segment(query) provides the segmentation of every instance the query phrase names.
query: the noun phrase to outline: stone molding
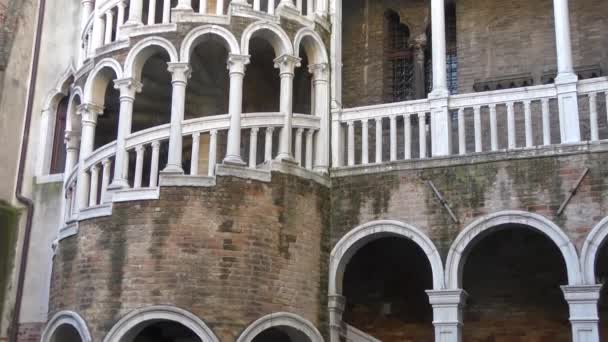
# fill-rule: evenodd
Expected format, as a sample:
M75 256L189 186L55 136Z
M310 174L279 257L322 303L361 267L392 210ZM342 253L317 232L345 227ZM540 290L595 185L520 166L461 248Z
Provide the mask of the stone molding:
M154 305L133 310L129 313L121 318L112 328L102 341L107 342L114 342L119 341L134 329L149 322L153 323L160 320L176 322L181 324L189 329L199 337L202 342L219 342L219 340L210 328L199 318L195 315L183 309L174 306L166 305Z
M471 247L478 239L501 225L508 224L518 224L537 231L544 234L547 238L551 239L559 249L564 259L567 269L568 279L569 285L578 285L582 283L581 273L578 255L576 249L568 237L558 226L548 219L541 215L522 211L502 211L495 213L483 216L477 219L464 228L451 245L446 262L446 284L449 289L457 289L461 288L463 267L467 253Z
M248 326L241 334L236 341L239 342L251 342L257 335L266 330L273 327L290 327L306 335L310 342L324 342L323 337L313 324L307 320L295 314L284 312L277 312L265 316L257 320Z
M71 311L60 311L55 314L48 322L42 333L41 338L41 342L49 342L53 341L53 335L57 329L64 325L69 325L73 327L78 333L80 337L82 342L91 342L92 340L89 330L85 321L82 317L75 312Z
M599 251L604 244L608 243L608 215L596 225L594 227L588 235L584 243L581 255L581 263L585 284L593 285L597 283L595 272L596 259L597 259Z

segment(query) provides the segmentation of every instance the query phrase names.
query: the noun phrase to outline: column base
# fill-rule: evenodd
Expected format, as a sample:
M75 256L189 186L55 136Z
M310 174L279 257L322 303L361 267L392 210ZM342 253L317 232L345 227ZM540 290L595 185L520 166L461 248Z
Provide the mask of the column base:
M561 143L577 143L581 141L581 138L579 122L578 94L577 90L578 80L578 76L573 73L560 73L555 79L555 83L558 100L559 116Z
M318 165L320 166L315 166L313 167L313 171L319 173L323 174L327 174L328 172L328 166Z
M166 175L182 175L184 174L184 170L183 169L181 166L173 165L168 165L159 173Z
M599 342L599 326L598 303L600 296L600 292L602 285L581 285L577 286L562 286L562 290L565 298L569 305L571 327L572 329L573 342Z
M120 190L125 189L130 187L127 179L116 179L116 178L111 182L113 183L109 184L107 190L112 191Z
M240 156L226 156L222 162L223 164L233 166L247 166L247 165L242 159Z
M281 162L288 163L296 165L298 164L292 156L288 154L279 154L275 159L276 161Z

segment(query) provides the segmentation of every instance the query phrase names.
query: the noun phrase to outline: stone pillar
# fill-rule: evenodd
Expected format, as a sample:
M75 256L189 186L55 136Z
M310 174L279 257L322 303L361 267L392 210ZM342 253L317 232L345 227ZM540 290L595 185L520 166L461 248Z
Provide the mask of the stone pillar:
M314 171L324 173L328 173L329 163L330 129L329 106L329 65L324 63L322 64L309 65L309 72L313 75L312 79L314 96L314 103L313 114L320 118L320 128L316 138L315 151Z
M577 286L562 286L562 290L569 306L570 314L570 319L572 330L573 342L599 342L599 328L598 303L600 296L600 292L602 285L581 285Z
M78 157L80 142L80 132L66 131L65 135L66 153L66 158L64 172L64 178L66 179L72 171L76 165L78 161Z
M184 117L186 90L187 82L191 74L191 70L188 63L168 63L168 70L172 75L172 99L171 112L170 135L167 167L161 172L171 174L183 174L182 161L182 122Z
M79 156L80 165L79 168L77 182L77 210L87 207L89 191L90 191L88 174L84 168L84 162L86 158L90 156L94 149L95 131L98 116L103 114L103 107L90 103L86 103L78 106L78 112L81 116L82 128Z
M427 39L425 34L424 34L415 39L413 49L414 47L414 79L415 95L416 99L424 99L426 96L425 71L425 51L426 47Z
M140 92L142 88L142 84L138 81L132 78L119 79L114 81L116 89L120 90L120 107L118 127L116 142L116 153L114 167L114 178L108 189L113 190L123 189L129 187L127 176L124 172L126 161L126 139L131 133L133 106L136 93Z
M274 60L275 64L275 67L280 69L281 86L280 99L280 111L284 118L284 124L280 134L279 152L276 159L280 161L288 161L293 162L293 158L291 149L292 145L292 131L293 109L293 90L294 68L300 66L301 59L290 55L282 55Z
M80 23L81 31L86 26L88 19L93 12L94 10L94 0L82 0L81 3L81 18Z
M243 86L243 80L245 73L246 66L249 62L249 56L243 55L230 55L228 59L228 66L230 78L229 103L230 127L228 134L227 151L223 163L236 165L245 166L241 156L241 118L242 108Z
M561 143L575 143L581 140L580 134L578 104L577 91L577 84L578 78L574 71L572 54L568 0L553 0L555 23L556 45L557 54L558 74L555 80L558 98Z
M125 15L126 5L125 1L122 1L117 4L117 8L116 31L116 39L117 41L121 39L121 29L122 27L125 23Z
M124 24L131 26L136 26L141 25L143 24L142 20L143 12L143 0L130 0L129 7L129 14L127 22Z
M447 87L446 45L445 20L445 7L444 0L431 0L432 47L433 77L433 90L429 95L429 99L431 107L431 125L432 147L432 156L445 156L451 154L451 131L450 118L447 105L449 93Z
M104 45L105 25L105 20L100 14L95 14L94 22L93 26L92 41L91 45L92 47L91 51L94 56L95 50L96 49Z
M329 342L340 342L342 338L340 338L343 333L343 329L342 316L344 311L345 305L345 297L338 295L329 295L328 298L329 318L330 338Z
M435 342L462 342L463 308L468 295L464 290L458 289L455 290L430 290L426 291L429 297L429 301L433 308L433 324L435 328Z
M114 22L114 16L112 10L108 10L105 14L106 18L105 29L104 44L108 44L112 42L112 37Z

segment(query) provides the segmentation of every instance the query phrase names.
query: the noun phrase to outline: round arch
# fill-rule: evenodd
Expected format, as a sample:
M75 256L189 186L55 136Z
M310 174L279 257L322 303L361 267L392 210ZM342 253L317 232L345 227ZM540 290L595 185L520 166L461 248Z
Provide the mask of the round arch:
M254 22L247 27L243 32L241 40L241 50L244 55L249 55L249 44L251 39L257 36L260 36L266 39L272 46L277 57L285 54L289 55L293 55L293 47L289 38L285 32L279 25L267 22Z
M178 323L188 328L200 338L202 342L219 342L219 340L213 332L203 321L193 314L183 309L174 306L164 305L157 305L140 308L132 311L118 321L112 328L102 341L107 342L119 342L136 328L147 323L159 321L169 321Z
M236 39L232 33L223 27L215 25L204 25L191 30L186 36L183 41L180 48L180 62L189 63L192 50L196 45L208 35L214 35L220 37L225 43L226 47L230 54L240 54L241 50Z
M93 103L98 105L103 101L105 94L107 84L111 81L111 77L107 73L103 72L105 68L112 70L115 74L117 79L121 79L123 74L121 64L115 60L110 58L106 58L97 63L94 69L90 72L85 84L83 103Z
M423 233L415 227L398 221L384 220L366 223L352 230L343 237L336 245L333 249L330 256L329 277L329 295L336 295L342 293L342 280L346 266L354 254L365 245L370 242L384 237L391 236L407 238L412 241L420 247L426 255L431 267L433 282L433 290L445 289L443 264L439 252L431 240Z
M296 57L300 57L300 47L303 43L303 46L309 59L309 63L314 64L328 63L329 60L325 46L320 36L315 31L310 28L302 28L296 33L294 41L294 50L296 54Z
M569 285L577 285L581 284L581 275L579 262L576 249L566 234L556 225L545 217L537 214L521 211L503 211L481 217L470 224L461 232L452 244L449 251L446 264L446 281L448 288L453 289L461 288L462 280L462 273L464 264L464 260L463 256L478 239L493 230L502 225L509 224L517 224L538 231L548 237L559 249L564 259L567 269L568 281Z
M57 81L55 85L47 94L43 103L43 112L46 110L55 110L58 104L61 99L69 94L70 88L70 79L73 79L75 72L74 64L70 64L63 73L59 76Z
M594 227L588 235L584 243L581 255L581 263L585 284L590 285L595 285L597 282L595 272L595 267L599 250L608 240L608 217L605 217Z
M292 328L302 333L307 336L310 342L323 342L323 339L320 333L312 323L305 319L295 314L284 312L280 312L267 315L257 320L248 326L241 334L238 338L236 342L250 342L258 335L269 328L276 327L287 327Z
M90 333L85 321L76 313L72 311L60 311L55 314L48 322L42 333L41 338L41 342L50 342L53 336L57 329L64 325L70 325L77 331L81 338L82 342L91 342L92 340Z
M125 63L124 77L129 78L134 78L140 81L143 67L147 60L155 53L159 51L165 51L168 55L171 62L178 62L178 52L171 42L164 38L160 37L149 37L135 44L127 56Z

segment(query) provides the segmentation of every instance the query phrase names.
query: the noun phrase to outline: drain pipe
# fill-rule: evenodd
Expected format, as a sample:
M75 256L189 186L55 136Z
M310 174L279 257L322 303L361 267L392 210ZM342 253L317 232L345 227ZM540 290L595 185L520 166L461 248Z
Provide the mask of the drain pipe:
M33 201L22 193L23 188L24 174L28 148L33 105L38 68L40 49L41 36L45 10L46 0L40 0L38 10L31 70L27 97L24 126L21 147L15 192L15 196L18 201L26 207L27 215L19 271L15 302L13 313L12 322L9 334L9 341L16 342L18 337L19 323L19 319L22 303L25 278L29 251L34 207Z

